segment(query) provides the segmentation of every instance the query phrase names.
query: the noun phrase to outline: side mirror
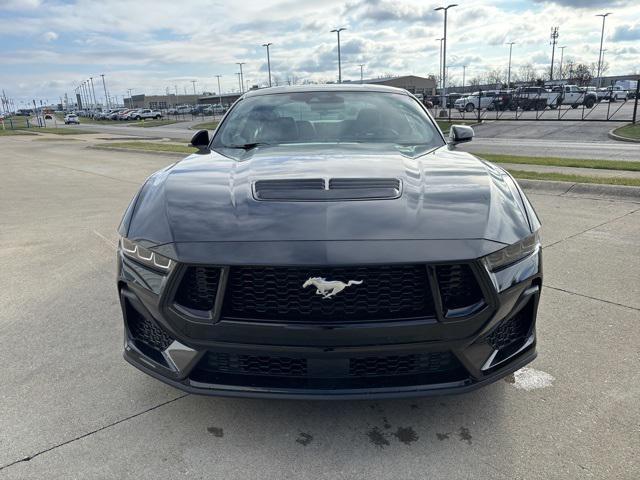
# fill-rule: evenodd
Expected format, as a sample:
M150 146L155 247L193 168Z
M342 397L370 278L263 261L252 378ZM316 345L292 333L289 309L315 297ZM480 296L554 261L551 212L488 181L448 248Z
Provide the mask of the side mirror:
M192 137L190 143L193 146L201 150L209 149L208 148L210 142L209 135L207 130L198 130Z
M474 132L472 128L468 126L460 125L452 125L450 129L449 136L449 144L452 145L468 142L472 140L474 136Z

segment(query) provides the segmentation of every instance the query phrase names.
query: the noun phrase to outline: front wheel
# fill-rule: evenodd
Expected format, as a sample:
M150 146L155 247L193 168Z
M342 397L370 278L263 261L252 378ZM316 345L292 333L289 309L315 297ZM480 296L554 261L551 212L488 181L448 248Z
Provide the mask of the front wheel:
M572 103L571 108L574 109L578 108L578 104L573 104Z
M593 98L587 98L585 101L585 106L590 109L594 107L595 102Z
M473 111L475 108L474 104L470 103L468 103L465 108L466 111L469 112L473 112Z
M158 119L162 118L158 115L154 117L156 120L160 120Z

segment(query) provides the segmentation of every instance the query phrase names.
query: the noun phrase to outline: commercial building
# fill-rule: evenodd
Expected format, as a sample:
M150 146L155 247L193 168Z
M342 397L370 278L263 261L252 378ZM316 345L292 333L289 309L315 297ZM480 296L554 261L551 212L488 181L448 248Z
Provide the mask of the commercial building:
M363 80L362 83L368 84L373 84L390 86L404 89L413 94L432 95L436 94L436 80L432 77L423 77L412 75L406 75L408 76L389 77ZM361 83L360 81L349 80L343 83Z

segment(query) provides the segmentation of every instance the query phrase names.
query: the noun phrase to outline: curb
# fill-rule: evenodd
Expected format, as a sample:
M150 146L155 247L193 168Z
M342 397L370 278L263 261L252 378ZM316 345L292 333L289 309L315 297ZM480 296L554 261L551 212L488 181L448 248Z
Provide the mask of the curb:
M516 179L517 183L527 192L540 193L558 196L580 196L598 199L608 199L628 201L640 203L640 187L619 185L593 184L540 180Z
M613 132L617 129L614 129L613 129L608 132L608 137L614 140L625 142L636 143L640 143L640 139L635 139L618 135Z
M135 153L148 154L168 156L184 158L192 154L189 153L159 151L155 151L114 147L91 145L85 148L90 149L100 150L121 152L130 153Z

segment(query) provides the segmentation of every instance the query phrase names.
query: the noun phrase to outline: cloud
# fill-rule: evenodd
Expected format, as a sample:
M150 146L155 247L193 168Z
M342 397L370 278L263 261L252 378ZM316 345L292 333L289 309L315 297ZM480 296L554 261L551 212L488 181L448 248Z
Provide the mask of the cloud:
M615 29L614 33L611 37L613 41L631 41L640 40L640 23L635 25L623 25Z
M48 31L43 34L43 38L45 42L49 42L54 41L58 39L58 35L57 33L52 31Z
M619 6L633 3L632 0L533 0L537 3L543 3L554 4L568 7L586 9L600 7L605 8L610 8L613 6Z

